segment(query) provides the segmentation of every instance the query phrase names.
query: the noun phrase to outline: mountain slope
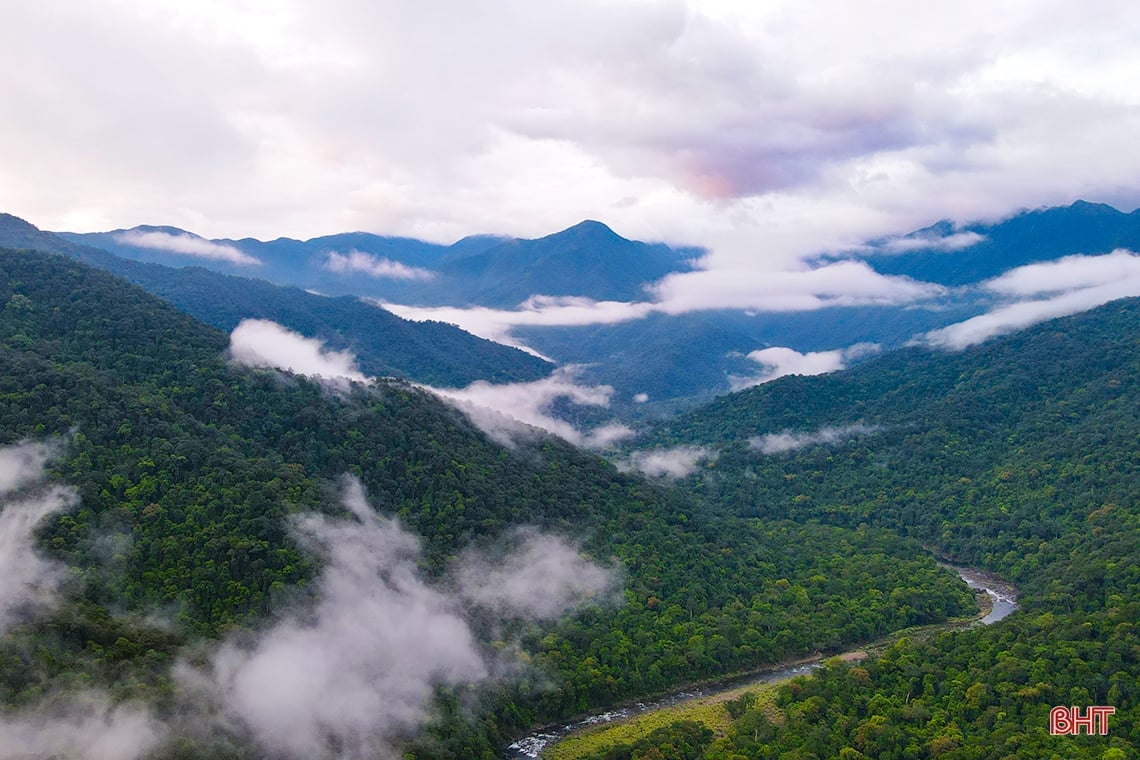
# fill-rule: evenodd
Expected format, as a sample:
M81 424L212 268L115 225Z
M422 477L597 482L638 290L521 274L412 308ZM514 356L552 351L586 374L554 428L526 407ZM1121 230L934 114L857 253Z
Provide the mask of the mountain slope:
M28 619L0 639L0 694L9 711L19 704L35 709L46 687L65 694L99 684L120 702L155 701L160 714L180 714L180 691L168 668L239 629L247 636L310 601L321 562L300 545L289 521L299 513L339 515L334 495L345 472L358 477L375 505L423 537L423 572L438 581L472 543L495 548L521 524L571 537L595 558L621 564L623 590L612 606L590 608L566 622L505 629L499 615L475 619L482 647L501 650L504 635L526 655L510 663L527 677L485 695L443 692L431 739L412 745L412 757L491 758L506 735L533 722L704 677L880 635L888 630L966 612L971 600L965 589L911 543L884 532L739 520L701 513L685 498L619 473L603 460L546 437L512 451L493 445L458 413L409 385L388 381L335 394L302 378L239 368L225 360L226 336L109 274L60 255L0 249L0 445L52 435L66 440L53 476L78 490L79 505L46 521L39 544L77 580L54 615ZM177 736L181 744L162 756L193 757L257 754L231 723ZM475 712L447 710L448 700L461 700ZM810 581L824 572L837 578L825 588Z
M787 377L719 400L662 425L651 440L659 445L704 445L720 454L685 486L692 495L741 515L888 528L916 538L957 560L982 565L1016 582L1022 591L1021 610L998 626L924 641L904 640L858 669L835 665L816 678L785 690L780 699L787 721L778 731L755 714L742 719L720 750L755 756L805 749L819 756L1074 757L1130 757L1137 753L1140 697L1133 687L1140 675L1140 636L1134 624L1140 614L1140 507L1134 484L1140 475L1140 300L1129 299L1044 324L957 354L909 350L881 356L849 371L816 377ZM1053 705L1107 705L1116 709L1109 737L1050 737L1047 714Z
M441 386L463 386L480 379L495 382L528 381L547 376L552 366L535 356L468 334L455 327L436 322L413 323L352 297L326 298L294 288L279 287L262 280L232 277L198 267L174 268L124 259L100 249L71 243L9 215L0 215L0 245L62 253L130 280L203 321L228 332L244 318L270 319L306 336L319 339L335 350L349 349L358 356L362 371L371 375L389 375Z

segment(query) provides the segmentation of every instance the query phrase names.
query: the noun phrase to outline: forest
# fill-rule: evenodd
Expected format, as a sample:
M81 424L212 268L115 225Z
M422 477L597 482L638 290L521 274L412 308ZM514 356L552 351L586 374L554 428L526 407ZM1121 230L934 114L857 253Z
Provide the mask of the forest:
M562 621L518 623L505 632L494 620L475 620L481 648L495 650L508 638L518 675L484 688L437 689L430 722L422 734L399 739L409 757L494 758L509 739L533 724L685 683L854 644L915 624L940 621L973 610L973 595L913 540L882 527L727 515L686 493L620 473L607 461L544 435L512 451L490 442L458 412L399 380L334 389L303 378L237 366L226 358L227 337L116 278L60 256L0 251L0 444L54 440L62 451L48 477L76 489L77 505L44 521L36 541L44 554L68 567L62 603L48 615L22 617L0 641L0 692L12 715L68 692L98 684L119 705L147 704L159 717L175 715L185 696L171 669L199 649L243 631L258 631L290 610L310 608L321 563L298 539L289 518L302 513L338 516L337 492L345 475L357 477L379 512L396 518L424 542L419 573L442 582L455 558L472 546L495 547L519 525L562 535L622 579L615 599L582 608ZM155 757L260 756L258 747L240 725L207 737L177 727Z

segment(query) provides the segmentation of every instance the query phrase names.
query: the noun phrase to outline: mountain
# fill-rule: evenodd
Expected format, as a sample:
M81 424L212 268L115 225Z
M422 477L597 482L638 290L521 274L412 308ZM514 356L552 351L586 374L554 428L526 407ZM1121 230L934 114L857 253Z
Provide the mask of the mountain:
M672 685L834 648L969 611L973 598L954 576L939 569L917 544L886 531L740 519L616 470L604 460L541 434L509 450L492 443L464 415L406 383L388 379L335 392L299 376L239 367L225 357L228 336L117 277L64 255L0 249L0 455L4 519L42 496L57 502L37 531L13 532L20 521L0 520L3 552L17 551L20 574L0 598L0 695L5 729L16 745L82 735L82 747L129 735L148 757L341 756L349 744L367 753L428 758L494 758L512 733L544 720L662 690ZM565 616L550 595L601 577L621 586ZM346 684L369 704L390 705L403 716L393 729L385 710L327 711ZM44 485L25 486L12 476L55 454ZM267 734L264 720L285 711L291 726ZM9 600L36 587L45 594L14 606ZM271 689L248 689L257 673L270 678ZM460 595L466 579L484 576L484 582ZM431 718L418 739L419 715Z
M410 322L351 296L328 298L294 288L277 286L263 280L225 275L199 267L176 268L125 259L98 248L77 244L38 229L24 221L7 214L0 215L0 245L62 253L128 279L214 327L229 332L244 318L268 319L311 338L322 339L331 350L351 350L358 358L361 370L369 375L389 375L441 386L464 386L476 380L503 382L534 380L548 375L552 366L535 356L469 334L453 326L435 322ZM167 228L149 228L156 232L167 232Z
M257 275L275 282L337 294L355 294L414 305L473 305L512 308L533 295L580 296L600 300L644 299L643 286L675 271L686 271L700 251L626 240L598 221L586 221L560 232L535 240L513 239L484 235L465 238L448 247L422 241L356 232L298 241L286 238L265 242L254 240L207 240L178 228L145 226L102 233L58 233L68 241L106 249L129 259L182 266L196 265L231 274ZM198 254L185 253L188 247Z
M1108 205L1078 201L1068 206L1026 211L994 224L973 223L958 227L947 220L901 237L871 241L869 245L878 251L862 255L881 274L901 275L949 286L963 286L989 279L1018 266L1052 260L1068 255L1108 253L1117 248L1140 249L1140 210L1124 213ZM958 238L967 245L949 250L937 245L926 245L927 241L945 241L953 235L974 236ZM885 249L900 246L906 250L894 252Z

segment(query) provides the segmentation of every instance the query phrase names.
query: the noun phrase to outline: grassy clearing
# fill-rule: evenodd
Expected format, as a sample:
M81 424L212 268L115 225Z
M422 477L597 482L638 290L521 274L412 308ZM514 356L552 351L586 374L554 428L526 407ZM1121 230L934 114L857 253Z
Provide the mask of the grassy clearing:
M621 722L597 726L559 741L543 753L544 760L576 760L614 745L631 743L649 734L654 730L682 720L697 721L707 726L719 737L730 728L731 719L723 703L749 692L757 694L757 704L763 705L773 719L777 719L777 710L775 706L776 684L752 684L646 713Z

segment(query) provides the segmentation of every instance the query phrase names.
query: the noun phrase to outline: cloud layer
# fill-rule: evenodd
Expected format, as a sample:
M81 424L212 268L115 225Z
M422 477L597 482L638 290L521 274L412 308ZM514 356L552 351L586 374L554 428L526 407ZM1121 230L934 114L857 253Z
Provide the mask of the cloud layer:
M234 360L246 366L266 368L275 368L315 377L363 382L367 379L356 367L355 357L349 351L339 352L325 350L322 341L306 338L272 321L256 319L245 319L231 332L229 352Z
M1140 296L1140 256L1130 251L1119 250L1099 256L1069 256L1056 261L1019 267L986 283L984 287L993 293L1019 300L999 306L984 314L923 334L918 342L944 349L957 350L981 343L995 336L1013 332L1047 320L1088 310L1120 298Z
M807 276L796 265L806 257L947 219L970 222L1084 197L1133 208L1140 199L1140 152L1133 150L1140 114L1134 83L1140 67L1140 11L1130 2L1098 2L1094 13L1073 2L968 2L936 8L889 0L866 7L846 3L594 2L503 3L449 8L356 0L238 5L213 0L189 4L92 1L61 8L19 3L0 30L0 56L13 77L0 104L0 205L49 229L95 230L162 221L217 237L303 237L359 229L451 242L466 234L489 232L531 237L599 217L628 237L708 246L704 272L669 279L657 297L671 309L699 308L723 291L727 303L745 308L805 308L820 300L909 298L907 288L852 269ZM783 273L789 281L767 290L768 274ZM833 276L851 283L807 286Z
M383 257L379 257L355 250L344 254L333 251L329 253L324 266L329 271L340 273L362 272L373 277L401 280L430 280L435 276L431 271L421 268L408 266Z
M232 246L207 240L190 234L174 234L158 231L131 230L116 234L115 238L118 243L149 249L157 250L242 265L260 265L261 261Z

